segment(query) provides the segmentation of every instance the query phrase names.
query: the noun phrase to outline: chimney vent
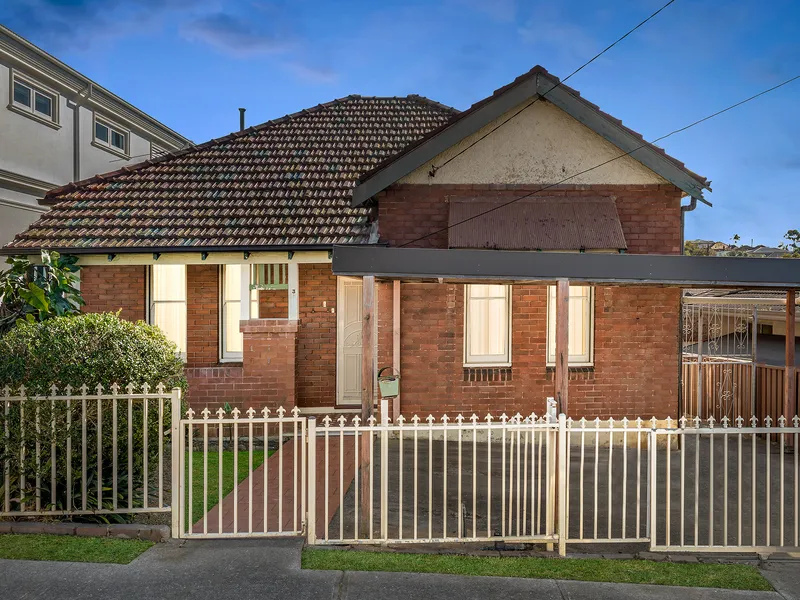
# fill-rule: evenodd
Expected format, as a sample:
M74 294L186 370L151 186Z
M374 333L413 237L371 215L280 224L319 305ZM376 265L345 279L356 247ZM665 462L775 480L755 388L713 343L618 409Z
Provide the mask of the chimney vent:
M239 130L242 131L245 129L245 114L246 108L239 108L240 118L240 126Z

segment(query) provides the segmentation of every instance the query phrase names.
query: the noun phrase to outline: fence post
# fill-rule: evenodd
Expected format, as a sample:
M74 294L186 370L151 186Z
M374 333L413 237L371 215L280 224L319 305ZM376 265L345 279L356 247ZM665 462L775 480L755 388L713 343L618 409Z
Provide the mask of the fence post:
M647 514L648 514L648 529L647 534L650 541L650 550L653 551L656 545L656 519L657 515L656 506L656 492L657 488L656 465L657 442L656 425L654 422L651 429L648 433L648 451L649 455L648 482Z
M388 539L388 430L389 426L388 403L388 399L381 399L381 470L380 474L381 480L381 538L384 540ZM445 445L447 434L445 430ZM447 467L445 466L445 472Z
M558 462L558 552L561 557L566 556L567 523L568 521L567 508L567 454L568 448L567 443L566 414L560 413L558 419L558 454L557 458Z
M171 392L171 467L172 471L171 482L171 506L172 528L172 537L176 539L181 537L181 518L180 501L182 492L180 484L182 459L180 448L181 431L180 427L181 411L181 388L173 388Z
M307 545L313 545L316 543L316 508L317 504L316 493L316 427L316 417L310 416L307 421L308 425L307 434L307 480L306 523Z

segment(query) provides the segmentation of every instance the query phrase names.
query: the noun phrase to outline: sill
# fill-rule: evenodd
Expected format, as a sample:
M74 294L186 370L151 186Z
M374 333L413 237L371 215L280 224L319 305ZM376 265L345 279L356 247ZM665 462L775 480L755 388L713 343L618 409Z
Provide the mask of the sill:
M129 153L123 151L116 148L112 146L108 146L104 144L100 143L93 139L91 145L95 147L105 151L111 154L116 156L127 160L130 159Z
M594 363L579 363L577 364L568 364L568 371L594 371ZM548 371L555 371L555 363L547 363L546 367Z
M466 363L462 364L464 369L480 368L509 368L512 366L512 362L496 363Z
M61 128L61 126L58 122L43 116L39 116L37 113L22 109L11 102L7 107L10 111L26 117L37 122L57 130Z
M228 366L243 365L243 360L242 356L237 358L223 358L219 359L219 364L222 365Z

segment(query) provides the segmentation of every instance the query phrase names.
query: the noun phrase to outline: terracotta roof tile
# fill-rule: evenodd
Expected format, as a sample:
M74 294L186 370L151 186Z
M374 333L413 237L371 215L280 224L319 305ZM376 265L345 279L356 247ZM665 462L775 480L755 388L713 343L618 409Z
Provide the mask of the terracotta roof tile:
M140 164L52 190L42 202L53 207L5 248L24 250L44 248L71 249L121 249L125 248L302 246L367 243L371 209L351 206L352 189L358 177L454 117L458 111L419 96L389 98L349 96Z

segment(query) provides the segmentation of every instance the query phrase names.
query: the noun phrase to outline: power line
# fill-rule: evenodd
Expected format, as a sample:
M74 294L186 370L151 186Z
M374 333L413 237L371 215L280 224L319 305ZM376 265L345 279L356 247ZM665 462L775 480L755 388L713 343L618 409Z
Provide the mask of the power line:
M437 171L496 131L549 93L557 88L615 46L656 16L677 0L670 0L660 8L585 63L572 72L565 78L559 81L543 94L537 95L534 99L494 128L486 133L453 156L449 158L439 166L433 165L429 175L434 176Z
M475 215L422 236L399 246L404 247L415 243L432 236L447 231L452 228L505 207L518 201L559 185L569 180L604 166L610 163L630 155L640 149L651 146L660 141L682 132L749 102L799 79L800 74L718 111L655 139L651 142L645 142L629 151L589 168L569 176L557 182L550 184Z

